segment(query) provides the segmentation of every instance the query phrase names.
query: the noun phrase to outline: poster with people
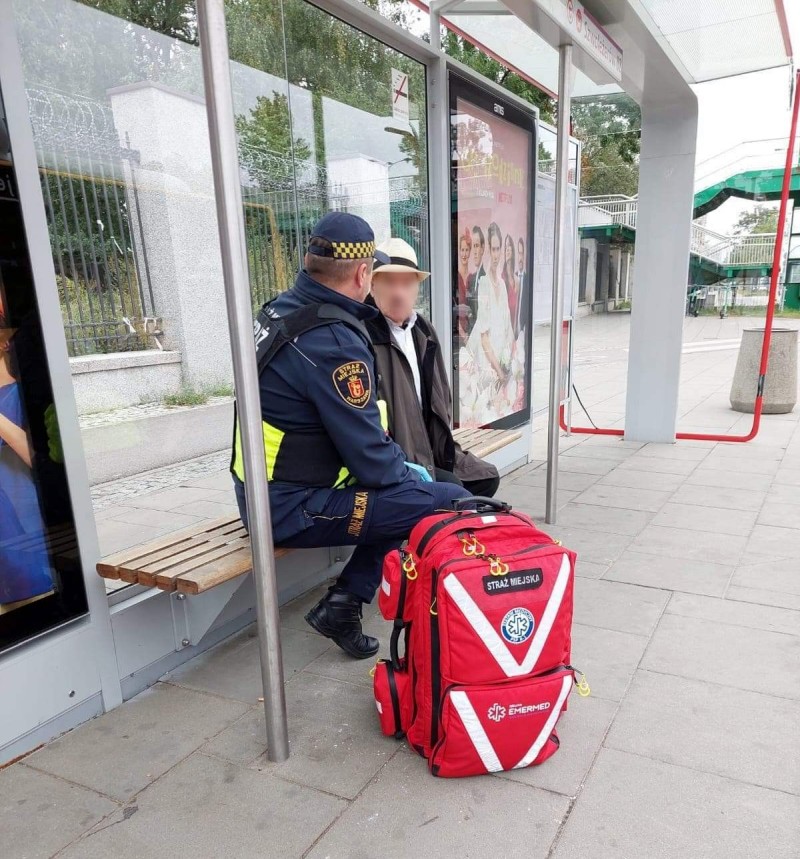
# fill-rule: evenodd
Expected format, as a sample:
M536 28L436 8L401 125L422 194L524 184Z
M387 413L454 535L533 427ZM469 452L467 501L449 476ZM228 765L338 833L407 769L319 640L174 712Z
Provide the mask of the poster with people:
M530 237L532 232L532 171L535 135L534 118L512 105L497 104L491 95L451 75L451 168L453 191L453 238L455 262L453 305L454 409L458 427L509 427L523 423L530 414L530 387L532 300Z
M36 294L11 153L0 145L0 652L87 612L87 602L57 417ZM4 119L0 100L0 123Z

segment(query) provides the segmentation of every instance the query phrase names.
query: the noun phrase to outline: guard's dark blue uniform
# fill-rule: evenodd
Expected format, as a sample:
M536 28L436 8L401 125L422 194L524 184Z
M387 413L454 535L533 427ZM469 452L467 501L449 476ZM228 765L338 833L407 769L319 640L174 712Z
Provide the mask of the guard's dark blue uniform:
M424 483L406 466L404 452L384 432L377 402L374 358L361 333L342 321L311 329L283 347L260 373L261 413L264 424L273 533L276 545L299 548L351 545L357 546L336 586L369 602L379 584L383 556L402 542L419 519L469 494L461 487L450 483ZM361 321L377 314L377 310L329 289L301 271L293 288L279 296L269 307L282 317L306 305L334 304ZM328 479L328 458L343 475L341 482ZM237 497L245 521L243 484L235 478ZM303 452L303 439L323 439ZM308 463L323 456L310 468Z

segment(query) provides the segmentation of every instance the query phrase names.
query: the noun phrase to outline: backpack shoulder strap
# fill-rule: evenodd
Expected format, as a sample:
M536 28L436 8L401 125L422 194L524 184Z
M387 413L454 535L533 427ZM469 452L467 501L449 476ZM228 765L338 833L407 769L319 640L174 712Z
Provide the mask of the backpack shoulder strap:
M352 314L336 305L324 303L306 305L281 317L270 308L271 302L264 305L259 312L254 323L254 335L258 368L260 374L283 346L310 330L324 326L343 323L358 333L372 352L371 340L365 324Z

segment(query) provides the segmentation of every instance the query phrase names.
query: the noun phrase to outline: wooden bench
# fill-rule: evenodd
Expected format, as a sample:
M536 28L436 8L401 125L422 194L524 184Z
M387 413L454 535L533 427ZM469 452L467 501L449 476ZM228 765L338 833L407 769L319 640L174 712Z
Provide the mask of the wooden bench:
M198 524L146 544L127 549L103 559L97 565L97 572L101 577L188 595L196 595L251 571L251 557L249 537L238 517L230 516ZM522 433L517 431L463 429L455 431L454 436L461 446L482 458L519 439ZM277 548L274 553L277 559L293 550Z

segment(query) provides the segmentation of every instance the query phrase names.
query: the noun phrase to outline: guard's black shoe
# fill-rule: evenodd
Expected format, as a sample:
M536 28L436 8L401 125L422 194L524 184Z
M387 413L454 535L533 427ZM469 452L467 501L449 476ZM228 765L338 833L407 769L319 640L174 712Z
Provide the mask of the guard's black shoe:
M362 601L353 595L342 591L332 590L313 608L305 616L305 620L315 631L332 640L349 655L357 659L364 659L374 656L380 647L377 638L366 635L362 632Z

